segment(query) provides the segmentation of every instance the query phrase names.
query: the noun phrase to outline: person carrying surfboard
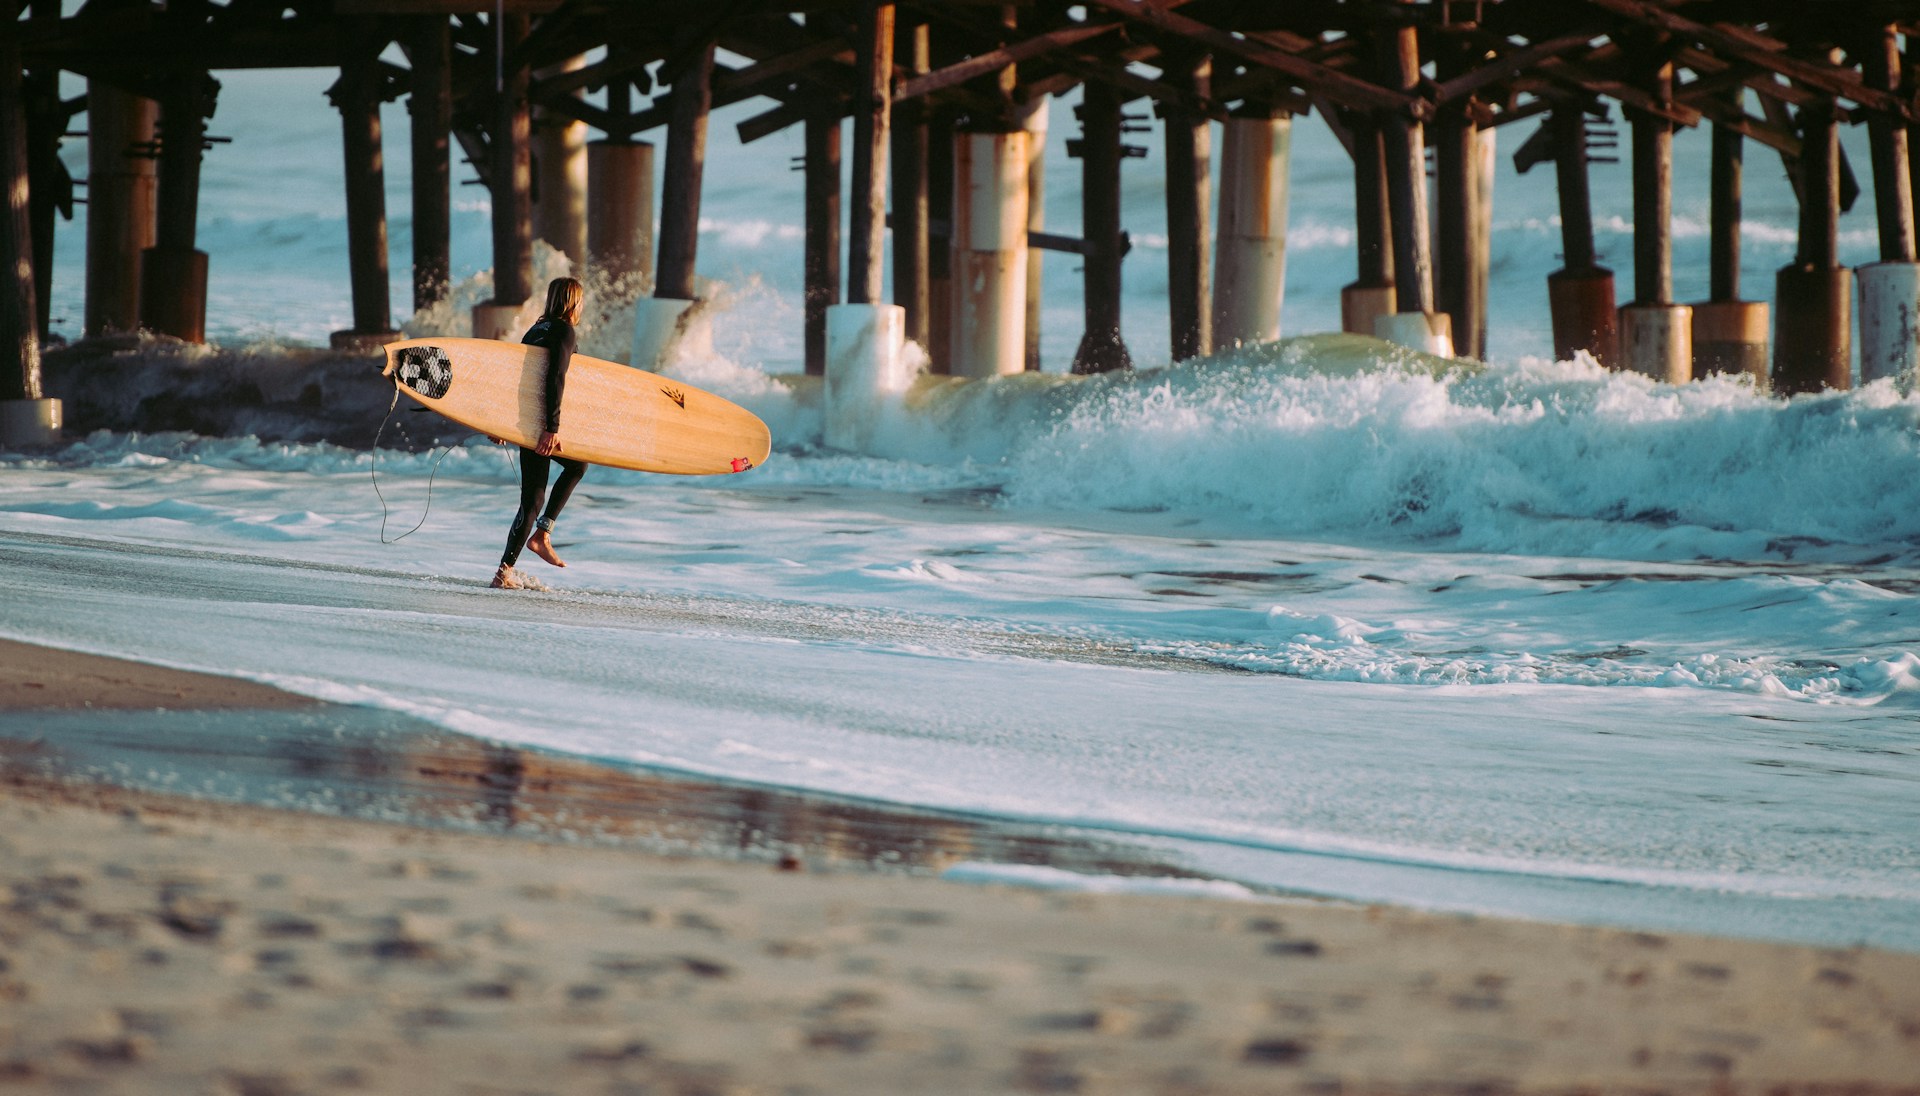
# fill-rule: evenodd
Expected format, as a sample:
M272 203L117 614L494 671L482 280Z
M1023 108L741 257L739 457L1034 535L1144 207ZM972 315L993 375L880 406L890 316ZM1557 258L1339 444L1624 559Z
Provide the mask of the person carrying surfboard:
M587 463L562 456L560 408L568 369L577 343L576 329L585 299L582 283L568 276L551 280L542 315L520 340L524 344L544 347L549 353L544 388L544 426L535 448L520 447L521 488L519 505L492 588L520 589L533 584L531 579L514 569L523 545L554 567L567 566L554 551L551 536L554 523L586 471ZM562 468L548 495L548 477L555 462Z

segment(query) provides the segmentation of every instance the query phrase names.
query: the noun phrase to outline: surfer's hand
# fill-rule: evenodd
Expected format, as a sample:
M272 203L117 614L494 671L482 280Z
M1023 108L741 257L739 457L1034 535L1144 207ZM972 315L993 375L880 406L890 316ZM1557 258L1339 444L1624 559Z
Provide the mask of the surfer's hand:
M563 447L557 434L549 431L543 431L535 448L536 452L543 456L552 456L561 452Z

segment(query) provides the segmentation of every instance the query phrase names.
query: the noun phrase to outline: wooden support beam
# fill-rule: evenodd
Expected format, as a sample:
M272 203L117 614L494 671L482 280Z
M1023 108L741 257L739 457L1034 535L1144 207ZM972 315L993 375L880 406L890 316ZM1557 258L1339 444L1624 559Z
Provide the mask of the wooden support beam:
M1477 129L1466 101L1458 100L1441 106L1433 124L1436 178L1436 302L1438 310L1450 314L1454 346L1465 355L1474 355L1480 345L1485 306L1478 260L1479 161ZM1443 69L1464 64L1464 59L1451 57L1452 65L1443 62Z
M856 41L859 51L859 90L853 117L853 146L847 294L850 304L876 304L883 300L883 269L885 252L888 159L892 104L895 5L889 0L867 0L860 12Z
M1165 194L1169 243L1168 258L1170 344L1172 360L1179 361L1211 354L1211 243L1208 228L1211 212L1211 126L1206 114L1170 105L1164 112ZM1211 59L1190 55L1181 62L1169 61L1165 76L1169 82L1178 77L1196 99L1210 98Z
M710 40L695 46L688 64L673 76L670 119L664 171L654 297L676 300L697 299L695 269L708 123L712 100L711 83L716 45Z
M1632 156L1635 270L1635 305L1663 305L1673 303L1671 244L1672 127L1667 119L1635 111L1629 113L1633 150ZM1674 69L1671 61L1658 67L1652 81L1654 98L1664 101L1670 98Z
M1388 193L1384 138L1380 124L1357 113L1350 118L1353 146L1357 266L1356 285L1367 288L1384 288L1394 286L1394 257L1392 213Z
M1563 264L1566 270L1578 272L1590 271L1598 267L1594 241L1587 153L1585 139L1585 113L1578 104L1568 102L1555 105L1550 124L1553 128L1558 199L1562 225Z
M1082 165L1082 233L1087 248L1084 258L1084 333L1070 369L1074 374L1090 374L1132 367L1121 333L1122 258L1121 235L1121 100L1110 86L1095 82L1085 86L1082 105L1078 108L1083 133L1077 146Z
M1743 211L1743 135L1732 127L1716 122L1712 128L1710 222L1710 297L1713 302L1734 302L1740 299L1740 236Z
M1801 265L1823 270L1839 266L1838 223L1841 201L1838 131L1831 114L1817 108L1805 108L1800 114L1804 152L1800 158L1800 209L1797 260Z
M956 86L1012 65L1048 54L1112 32L1120 28L1120 23L1070 25L1029 38L927 73L902 80L894 93L894 98L901 100L916 98Z
M1691 127L1697 125L1703 117L1700 110L1672 99L1659 99L1626 80L1580 64L1556 58L1537 65L1538 71L1554 80L1567 90L1584 96L1599 95L1616 100L1625 106L1676 125Z
M1391 111L1379 118L1385 142L1386 171L1392 220L1397 310L1402 313L1432 313L1434 306L1429 220L1426 193L1424 132L1421 124L1405 112ZM1384 31L1380 40L1383 77L1407 94L1419 84L1421 62L1416 28L1410 25Z
M531 165L531 121L526 92L530 76L525 68L506 68L500 72L501 85L493 97L492 124L489 139L494 281L494 305L518 305L532 296ZM529 17L508 13L500 25L508 53L528 33Z
M1407 88L1395 91L1273 47L1262 45L1168 10L1164 0L1089 0L1089 6L1107 10L1165 33L1183 37L1217 55L1234 56L1246 62L1271 68L1297 80L1301 85L1343 105L1360 109L1404 113L1416 120L1430 113L1430 103Z
M804 143L804 369L810 375L825 374L825 336L826 308L840 302L842 194L841 124L837 113L821 111L806 120Z
M1748 29L1727 24L1702 24L1648 0L1585 0L1589 4L1637 22L1698 43L1722 55L1747 62L1812 87L1912 123L1920 121L1920 112L1895 94L1868 86L1855 72L1837 65L1798 57L1788 52L1788 43Z
M890 155L892 194L893 302L904 309L905 337L925 348L929 343L929 130L925 103L920 101L895 102ZM896 26L896 64L910 76L928 71L930 64L930 30L924 20L901 21Z
M648 65L659 58L658 51L629 49L624 47L619 49L611 49L602 60L574 69L559 71L535 80L529 94L544 106L547 99L572 96L582 90L606 85L611 95L615 87L630 87L636 75L644 74Z
M23 66L17 37L0 35L0 264L6 269L0 276L0 400L40 399L43 395L30 219L25 101L23 94Z
M413 287L413 309L422 310L443 299L450 286L451 190L450 138L451 126L451 40L446 17L428 15L413 19L408 40L413 73L410 106Z
M1868 118L1881 261L1914 262L1916 257L1915 227L1910 173L1907 126L1901 120L1876 112ZM1895 27L1877 28L1867 44L1863 59L1868 82L1879 89L1894 93L1902 86L1902 66Z
M1436 105L1444 105L1473 95L1484 88L1507 80L1545 61L1588 48L1598 35L1590 31L1559 36L1503 54L1493 60L1477 64L1456 76L1442 81L1434 88L1433 95Z
M378 62L378 52L385 44L356 24L367 17L351 17L345 29L349 37L363 46L350 52L330 98L341 113L352 324L354 334L393 331L388 273L387 234Z

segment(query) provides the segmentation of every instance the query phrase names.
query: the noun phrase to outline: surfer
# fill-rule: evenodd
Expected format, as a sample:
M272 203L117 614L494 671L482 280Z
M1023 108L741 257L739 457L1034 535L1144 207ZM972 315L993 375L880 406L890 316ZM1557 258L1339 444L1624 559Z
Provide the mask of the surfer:
M500 564L491 584L494 588L519 589L533 584L531 579L514 570L523 545L554 567L567 566L554 551L551 534L556 519L585 473L587 463L562 456L560 409L567 371L577 342L575 326L580 320L584 297L583 283L569 276L550 281L542 317L523 335L522 343L546 348L549 362L544 387L545 423L535 448L520 449L521 488L519 505ZM548 495L548 477L555 462L562 468Z

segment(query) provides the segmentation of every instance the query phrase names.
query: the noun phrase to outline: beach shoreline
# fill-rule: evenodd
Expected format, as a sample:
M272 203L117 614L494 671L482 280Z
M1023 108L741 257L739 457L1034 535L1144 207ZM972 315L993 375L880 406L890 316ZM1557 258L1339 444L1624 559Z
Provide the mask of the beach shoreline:
M809 824L816 841L770 842L753 856L714 856L711 834L678 852L568 840L543 827L484 832L432 826L406 812L382 821L167 794L41 767L10 748L0 800L0 870L10 901L0 916L0 1076L17 1091L178 1092L1219 1092L1920 1092L1920 955L1500 920L1311 901L1071 892L950 882L931 876L984 838L941 839L924 820L900 819L893 830ZM197 676L54 652L15 655L0 684L0 711L58 713L47 699L124 705L106 718L131 727L154 696L283 712ZM86 696L23 683L62 676L101 690ZM876 845L828 856L849 832L896 848L893 862ZM1062 849L1018 845L997 851L1039 860ZM649 803L640 814L683 809L679 801ZM553 785L563 800L585 777Z

